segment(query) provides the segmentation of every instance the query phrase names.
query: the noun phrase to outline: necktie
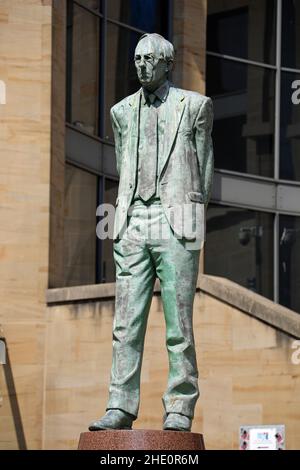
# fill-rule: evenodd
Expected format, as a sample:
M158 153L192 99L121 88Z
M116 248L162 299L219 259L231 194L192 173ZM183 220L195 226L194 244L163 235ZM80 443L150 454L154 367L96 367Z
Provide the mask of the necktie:
M145 201L151 198L156 191L157 154L157 122L158 118L157 111L154 105L156 97L153 93L147 96L151 106L146 105L146 111L141 136L144 140L142 148L145 150L139 154L140 159L139 182L139 189L138 191L141 198Z
M156 99L156 95L154 94L149 94L148 97L148 99L151 104L152 105L153 105Z

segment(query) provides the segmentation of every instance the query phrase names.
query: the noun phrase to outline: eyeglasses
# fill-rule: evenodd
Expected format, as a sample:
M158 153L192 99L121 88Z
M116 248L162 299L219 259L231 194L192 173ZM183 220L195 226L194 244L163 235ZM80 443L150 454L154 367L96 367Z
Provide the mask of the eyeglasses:
M140 55L136 55L134 59L135 62L137 63L141 62L141 61L143 57L144 61L151 63L155 63L153 62L161 60L163 59L161 57L157 57L153 54L146 54L142 56Z

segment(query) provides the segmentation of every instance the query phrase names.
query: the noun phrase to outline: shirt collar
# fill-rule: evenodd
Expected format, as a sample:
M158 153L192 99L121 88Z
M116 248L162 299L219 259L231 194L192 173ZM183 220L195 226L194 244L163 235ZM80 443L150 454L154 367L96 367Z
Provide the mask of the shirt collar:
M148 96L151 94L155 94L158 99L159 97L160 101L165 102L167 98L169 91L170 86L168 80L166 80L160 87L153 92L150 92L144 88L143 89L143 103L144 105L147 101Z

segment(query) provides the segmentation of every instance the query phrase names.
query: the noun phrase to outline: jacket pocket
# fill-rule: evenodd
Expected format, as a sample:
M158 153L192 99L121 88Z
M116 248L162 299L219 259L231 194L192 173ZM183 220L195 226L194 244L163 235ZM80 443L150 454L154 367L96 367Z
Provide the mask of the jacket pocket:
M187 193L188 195L188 197L191 201L196 202L203 203L204 201L204 199L202 193L193 191L191 191Z

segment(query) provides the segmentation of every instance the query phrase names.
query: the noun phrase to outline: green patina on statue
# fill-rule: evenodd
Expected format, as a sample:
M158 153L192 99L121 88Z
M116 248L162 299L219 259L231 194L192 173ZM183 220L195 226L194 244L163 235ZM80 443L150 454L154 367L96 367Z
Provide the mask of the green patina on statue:
M155 279L159 277L166 327L166 343L169 360L169 373L167 389L163 397L163 403L165 411L163 429L190 431L196 402L199 395L197 365L192 322L194 298L198 273L200 251L205 237L205 210L210 196L213 173L213 149L211 135L213 120L212 100L198 93L175 88L168 80L168 74L174 63L174 50L172 44L157 34L145 34L138 43L135 52L135 64L139 80L142 86L136 93L122 100L111 109L111 117L115 140L117 167L120 177L114 227L114 257L116 265L116 300L113 330L113 359L107 409L104 416L90 425L90 430L115 429L131 429L133 421L137 418L140 398L140 377L147 320L153 293Z

